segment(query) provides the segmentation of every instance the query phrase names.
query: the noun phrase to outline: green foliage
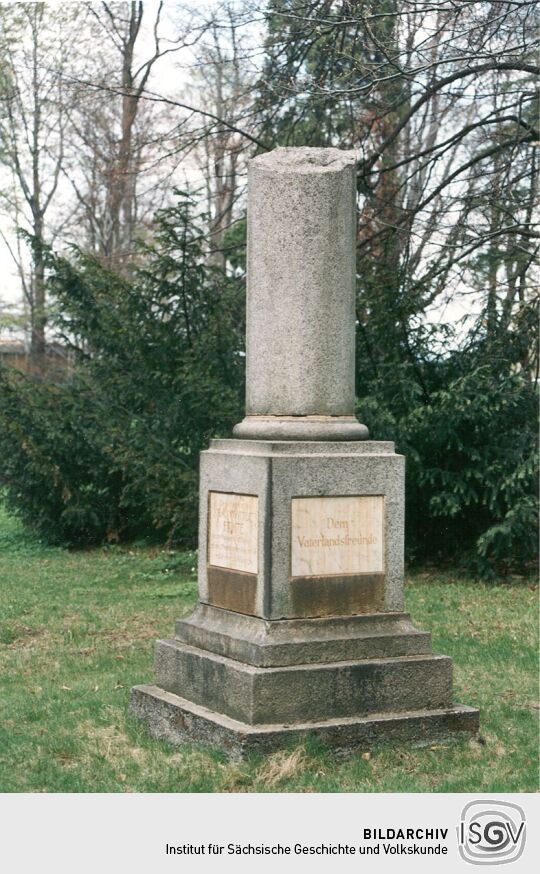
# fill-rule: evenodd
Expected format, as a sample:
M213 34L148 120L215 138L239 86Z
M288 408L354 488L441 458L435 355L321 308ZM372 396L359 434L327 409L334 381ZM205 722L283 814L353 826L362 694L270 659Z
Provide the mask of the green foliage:
M242 414L244 311L243 283L206 264L199 222L192 218L190 200L181 196L176 206L158 215L154 245L141 250L139 268L129 280L119 278L93 259L77 251L71 261L49 255L49 286L56 302L56 325L76 351L77 362L72 377L63 384L32 380L7 368L0 371L0 451L7 502L31 527L51 541L85 544L158 534L191 546L196 544L198 457L213 436L227 436ZM359 418L369 426L373 439L392 439L407 458L407 546L411 560L460 560L472 571L487 574L527 568L535 557L536 503L536 395L534 373L535 307L524 302L514 320L494 325L486 313L459 348L449 329L429 327L416 316L418 290L390 281L380 286L381 272L376 270L364 278L358 295L357 374ZM239 254L234 267L241 274L244 221L232 227L226 243Z
M52 541L79 543L97 542L108 535L113 536L121 524L119 503L122 490L121 476L114 472L103 448L98 418L83 385L77 381L63 388L44 382L33 382L17 372L3 367L0 371L0 451L2 455L2 475L8 507L19 514L26 523Z
M464 348L450 355L428 355L435 345L434 332L409 331L409 353L413 352L412 363L402 360L388 347L388 359L374 371L364 359L363 384L365 395L359 400L360 414L376 439L393 439L407 458L407 541L410 557L422 560L456 559L475 572L488 575L516 568L525 569L536 558L537 502L537 438L535 426L537 399L536 382L523 362L523 342L533 343L533 336L516 329L493 341L470 339ZM365 344L360 342L359 358L366 354ZM534 307L530 306L528 316L534 316Z
M227 261L233 269L241 275L246 273L246 253L247 231L247 219L245 215L242 218L232 224L225 231L223 235L222 248L225 254Z
M192 219L190 200L181 196L176 206L158 215L155 244L140 253L144 264L129 282L116 276L91 257L77 251L72 262L49 254L49 285L57 304L56 324L76 350L77 360L74 377L63 386L31 381L4 370L0 395L0 452L9 505L49 539L79 543L117 539L150 530L162 530L169 538L190 544L195 543L198 455L212 437L227 433L240 417L243 380L243 298L240 285L204 263L201 227Z
M338 143L343 147L352 145L353 132L351 123L355 98L337 100L332 91L350 87L350 78L355 69L355 54L362 29L360 23L354 20L350 3L337 4L324 0L307 10L304 0L270 0L265 13L267 29L265 64L258 85L257 108L263 119L262 132L264 141L286 146L329 146ZM299 83L294 98L291 98L291 82ZM318 87L322 82L329 93L324 95ZM341 36L337 45L335 38L336 28Z

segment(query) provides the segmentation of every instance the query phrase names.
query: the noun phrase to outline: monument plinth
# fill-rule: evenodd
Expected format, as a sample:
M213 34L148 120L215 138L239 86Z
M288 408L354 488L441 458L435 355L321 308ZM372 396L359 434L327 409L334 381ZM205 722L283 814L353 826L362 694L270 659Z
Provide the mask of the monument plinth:
M156 644L155 684L133 688L131 707L155 736L177 743L192 741L218 745L235 757L250 749L272 750L313 733L335 748L365 747L380 737L424 741L477 732L478 710L452 703L452 666L449 658L432 654L430 635L413 627L403 603L404 457L395 454L393 443L367 440L367 430L354 416L355 248L355 157L350 151L282 148L249 162L246 418L234 429L235 440L213 440L200 459L199 603L192 617L177 622L175 638Z

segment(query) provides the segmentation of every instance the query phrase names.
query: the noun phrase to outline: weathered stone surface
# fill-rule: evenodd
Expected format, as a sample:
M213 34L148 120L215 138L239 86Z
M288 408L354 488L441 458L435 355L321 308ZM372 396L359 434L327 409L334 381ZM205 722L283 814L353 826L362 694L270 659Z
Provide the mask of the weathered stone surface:
M266 621L257 617L199 604L191 617L176 622L176 640L248 664L260 667L269 667L355 660L370 658L388 658L406 655L423 655L431 652L431 634L415 629L407 613L389 613L349 617Z
M404 474L404 458L393 452L393 444L369 441L336 443L217 440L201 456L200 479L199 589L201 602L270 619L348 615L366 613L399 612L403 610ZM382 575L337 575L326 577L292 577L292 500L316 496L377 496L384 501ZM258 540L258 570L254 608L252 600L246 605L246 580L238 580L237 588L228 589L227 601L218 600L210 583L213 572L208 560L208 506L210 492L228 492L253 495L258 498L259 525Z
M270 440L275 441L284 440L341 441L362 440L367 439L369 432L365 425L359 423L356 417L334 417L300 416L296 417L274 416L257 416L253 415L246 417L233 428L233 434L237 437L249 440Z
M236 439L221 439L212 439L209 444L213 452L232 452L248 456L254 456L271 454L273 457L281 455L320 455L321 447L315 442L295 442L288 439L247 441ZM325 442L324 454L347 455L351 454L382 455L394 454L395 444L391 441L365 441L359 444L353 441L337 442Z
M207 580L208 602L216 607L235 611L240 614L257 615L257 604L258 578L257 574L244 573L234 570L208 565L207 570Z
M156 684L166 690L250 724L319 720L380 712L428 709L436 709L451 705L452 661L444 656L426 655L263 668L256 667L173 640L157 641L155 670Z
M351 717L344 719L331 719L315 723L295 723L287 725L249 725L210 710L152 685L145 685L132 688L130 709L133 714L144 721L153 736L175 745L190 743L220 748L234 761L252 753L269 753L285 748L314 737L338 753L360 752L386 741L418 745L452 741L475 736L478 730L478 710L462 705L429 711L378 714L366 717Z
M248 168L248 241L246 420L235 428L236 436L266 439L340 440L365 439L368 430L355 420L354 356L355 352L355 313L356 153L332 149L302 148L280 148L250 160Z

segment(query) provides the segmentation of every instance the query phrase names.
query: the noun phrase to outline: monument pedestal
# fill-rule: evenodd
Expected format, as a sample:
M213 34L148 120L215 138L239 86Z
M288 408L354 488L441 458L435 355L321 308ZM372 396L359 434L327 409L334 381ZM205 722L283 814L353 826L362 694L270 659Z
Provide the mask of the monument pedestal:
M131 709L147 723L152 734L175 743L195 741L218 745L237 758L248 750L272 750L314 734L330 746L342 749L365 747L382 737L422 742L474 733L478 726L478 711L452 704L452 666L450 658L432 654L430 634L415 629L403 607L403 458L395 454L391 442L290 442L215 440L201 458L199 581L199 605L191 618L177 622L176 638L156 643L155 684L134 688Z

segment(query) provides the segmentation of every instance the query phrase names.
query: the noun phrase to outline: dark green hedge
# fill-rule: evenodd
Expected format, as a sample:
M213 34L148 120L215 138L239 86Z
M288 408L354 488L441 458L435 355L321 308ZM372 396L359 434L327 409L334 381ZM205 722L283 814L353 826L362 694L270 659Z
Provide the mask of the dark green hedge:
M62 383L31 379L6 368L0 370L0 473L9 507L49 540L73 544L97 543L151 533L192 547L196 543L198 454L213 436L229 436L233 424L242 417L244 370L244 280L228 277L206 263L200 225L191 217L189 200L180 198L177 206L159 214L154 248L141 250L139 267L129 281L114 275L94 259L76 251L70 261L49 254L49 288L56 305L56 328L77 352L74 375ZM510 332L488 338L479 326L453 352L441 352L442 331L409 326L405 344L394 330L397 320L384 296L377 293L371 302L366 323L358 332L357 377L359 418L369 426L372 438L395 440L397 450L407 455L407 547L410 558L425 561L459 560L481 573L528 568L536 554L536 384L529 363L535 325L534 307L524 305ZM376 367L372 364L374 343L378 349Z

